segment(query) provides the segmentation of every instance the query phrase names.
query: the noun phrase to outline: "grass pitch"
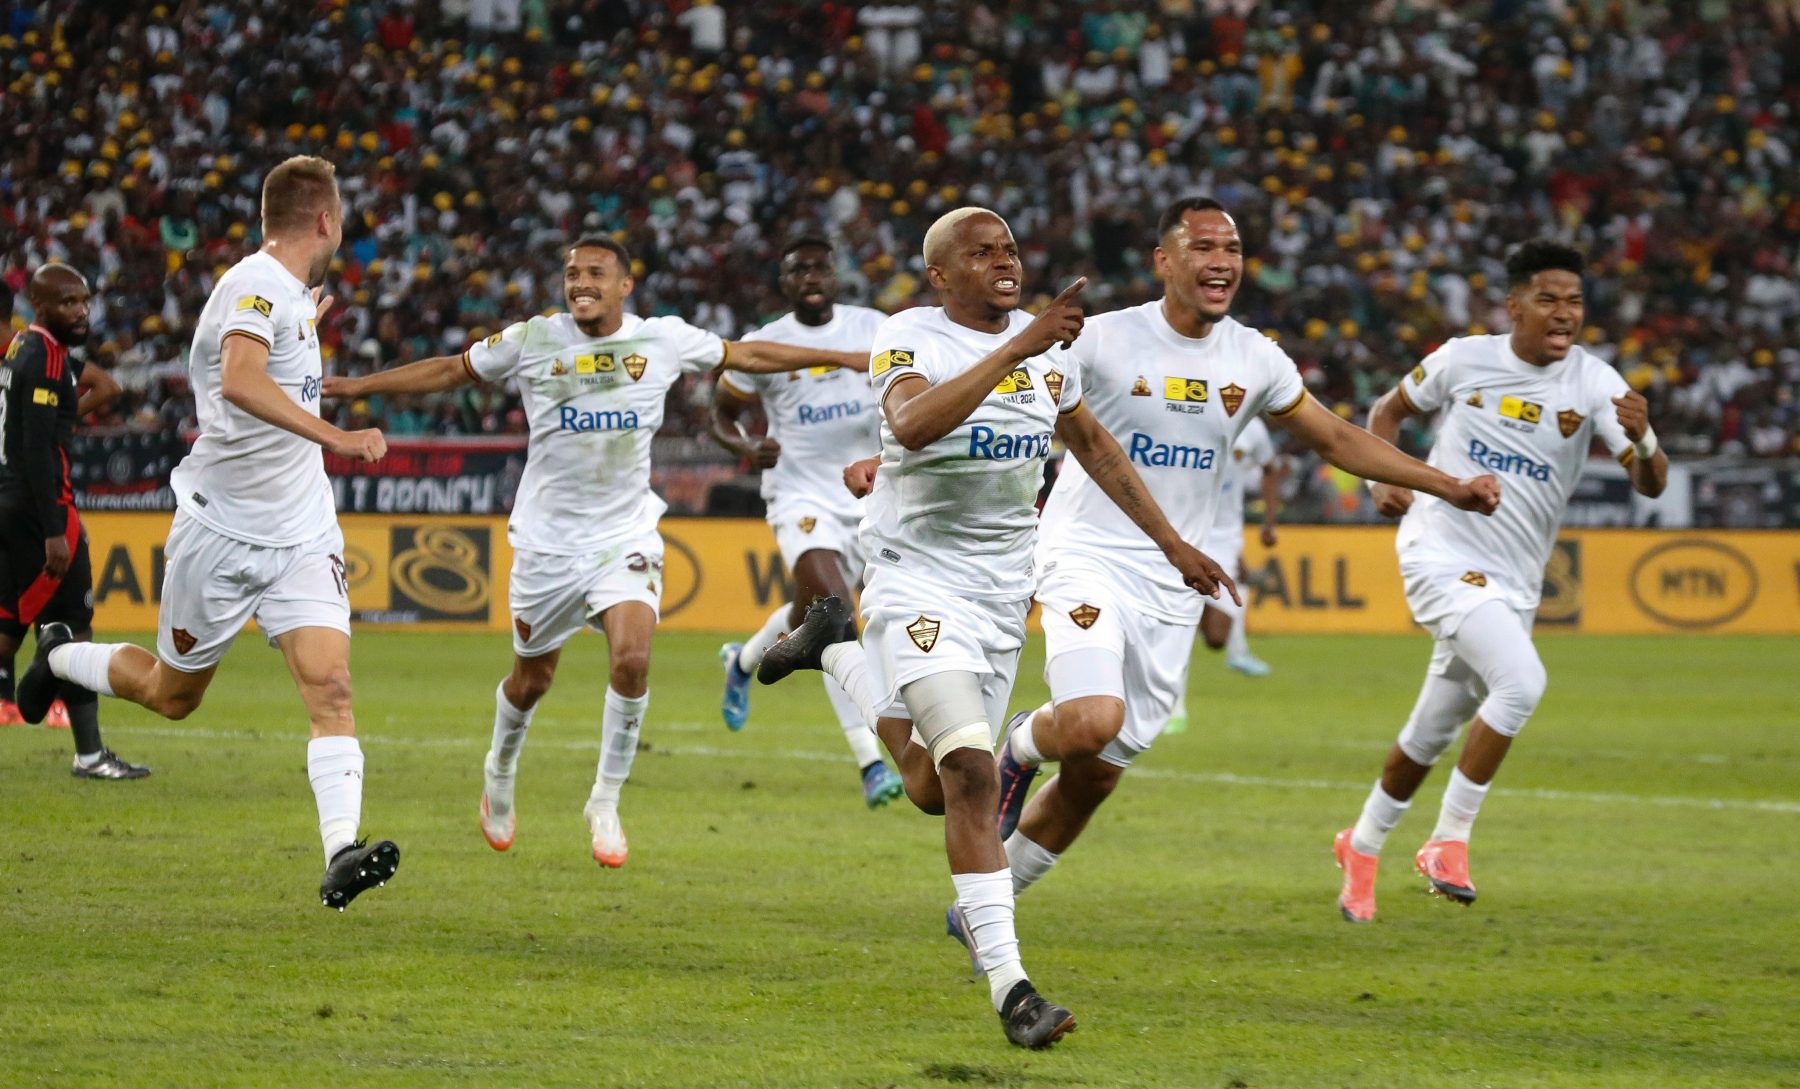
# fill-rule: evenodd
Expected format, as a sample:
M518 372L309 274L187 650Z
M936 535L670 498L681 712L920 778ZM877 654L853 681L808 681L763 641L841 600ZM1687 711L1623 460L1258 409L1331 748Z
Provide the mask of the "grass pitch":
M1011 1049L941 917L950 895L938 823L909 809L865 812L851 761L816 683L756 690L750 727L735 736L718 724L716 638L660 636L643 750L622 805L633 858L617 873L592 864L580 812L594 770L603 679L600 636L574 643L533 727L520 770L518 844L504 855L485 846L475 819L494 685L509 659L506 637L362 633L355 644L357 700L367 762L365 830L403 845L399 877L338 915L317 904L320 858L299 706L276 654L243 637L199 713L174 725L112 700L102 704L110 744L156 771L141 784L73 781L67 735L32 728L0 730L0 774L10 839L0 854L0 1086L951 1086L1800 1086L1800 864L1800 688L1792 639L1543 637L1551 692L1507 764L1476 829L1472 858L1482 901L1468 910L1428 898L1409 858L1434 821L1441 776L1434 776L1385 855L1379 920L1364 928L1339 921L1329 843L1356 811L1416 691L1430 646L1424 637L1259 639L1276 674L1258 682L1230 674L1202 650L1194 670L1190 733L1162 740L1059 868L1021 901L1021 946L1035 982L1078 1013L1080 1030L1043 1055ZM1043 698L1035 640L1015 705Z

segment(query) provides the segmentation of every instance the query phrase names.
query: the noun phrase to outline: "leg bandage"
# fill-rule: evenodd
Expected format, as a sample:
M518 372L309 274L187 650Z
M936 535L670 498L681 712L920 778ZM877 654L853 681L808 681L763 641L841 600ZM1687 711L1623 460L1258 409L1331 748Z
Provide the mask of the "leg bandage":
M979 676L965 671L952 671L928 676L903 686L901 696L913 720L915 732L931 753L935 765L939 767L950 752L960 748L971 748L991 753L993 741Z

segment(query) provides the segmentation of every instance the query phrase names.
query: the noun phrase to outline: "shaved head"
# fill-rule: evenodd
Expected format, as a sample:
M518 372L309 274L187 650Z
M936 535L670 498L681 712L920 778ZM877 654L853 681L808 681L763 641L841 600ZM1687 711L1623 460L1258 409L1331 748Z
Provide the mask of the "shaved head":
M972 221L993 220L1005 225L1004 219L991 210L973 206L966 206L946 213L933 223L926 233L922 247L924 259L928 266L943 264L947 258L964 225Z
M86 279L70 265L51 263L39 267L30 277L28 283L28 296L35 304L41 300L52 298L64 291L77 288L85 291L87 287Z
M85 277L67 264L51 263L39 267L29 278L27 290L36 321L65 343L73 343L87 337L90 293Z

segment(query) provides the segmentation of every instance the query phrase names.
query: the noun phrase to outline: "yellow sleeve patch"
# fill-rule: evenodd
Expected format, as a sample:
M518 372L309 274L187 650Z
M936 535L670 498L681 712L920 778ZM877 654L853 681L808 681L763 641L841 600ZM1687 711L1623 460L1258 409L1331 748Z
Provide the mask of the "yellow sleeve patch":
M32 399L35 404L55 407L59 405L60 399L57 392L48 388L38 387L33 390Z
M251 294L241 297L237 300L234 310L239 312L253 310L265 317L272 316L272 305L271 301L258 295Z
M891 369L904 367L909 368L914 367L914 356L912 350L904 349L892 349L878 354L871 360L870 373L871 378L879 377Z

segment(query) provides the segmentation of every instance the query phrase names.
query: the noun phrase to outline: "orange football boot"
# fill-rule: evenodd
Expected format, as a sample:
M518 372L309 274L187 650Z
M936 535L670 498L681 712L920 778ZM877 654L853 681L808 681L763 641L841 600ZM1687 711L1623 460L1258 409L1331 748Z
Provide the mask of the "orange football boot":
M0 701L0 726L26 725L24 719L16 703L9 701Z
M61 700L56 700L51 705L43 724L48 728L67 729L71 728L71 722L66 704Z
M1428 879L1433 895L1441 896L1465 905L1472 904L1478 895L1469 875L1467 845L1464 841L1440 840L1427 842L1415 856L1415 865L1419 873Z
M1352 829L1346 828L1338 833L1334 841L1334 852L1338 866L1344 873L1344 880L1338 901L1338 907L1345 920L1354 923L1371 921L1376 913L1375 884L1378 870L1379 856L1358 852L1351 844Z

